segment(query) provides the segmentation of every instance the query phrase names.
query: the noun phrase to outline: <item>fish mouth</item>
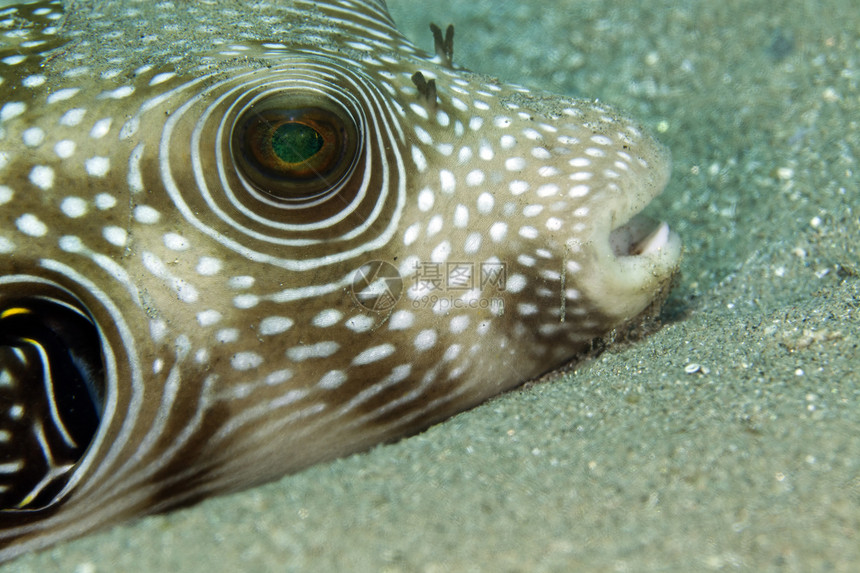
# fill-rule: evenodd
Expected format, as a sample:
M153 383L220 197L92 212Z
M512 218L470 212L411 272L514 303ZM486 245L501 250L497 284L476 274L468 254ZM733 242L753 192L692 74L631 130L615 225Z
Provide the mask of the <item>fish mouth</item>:
M633 257L659 257L667 249L671 250L674 242L680 243L679 237L671 230L666 222L656 220L640 213L635 215L626 223L610 231L609 238L609 245L615 257L623 263Z
M682 247L680 238L665 221L659 221L640 212L648 203L662 191L663 185L651 187L651 197L644 197L645 201L625 202L622 209L606 212L602 221L596 225L590 241L583 245L584 250L591 251L585 260L591 263L588 268L583 268L583 294L603 314L616 324L632 319L641 313L655 300L664 294L677 270L681 255Z

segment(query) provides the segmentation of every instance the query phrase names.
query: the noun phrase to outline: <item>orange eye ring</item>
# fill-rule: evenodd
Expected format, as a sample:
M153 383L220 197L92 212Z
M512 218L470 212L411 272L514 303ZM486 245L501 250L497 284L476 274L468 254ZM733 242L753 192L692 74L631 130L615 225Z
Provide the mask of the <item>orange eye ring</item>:
M304 201L321 197L336 188L355 161L358 145L357 130L353 121L342 111L318 105L302 106L283 97L247 109L235 124L231 141L232 153L243 175L259 190L273 197L289 201Z

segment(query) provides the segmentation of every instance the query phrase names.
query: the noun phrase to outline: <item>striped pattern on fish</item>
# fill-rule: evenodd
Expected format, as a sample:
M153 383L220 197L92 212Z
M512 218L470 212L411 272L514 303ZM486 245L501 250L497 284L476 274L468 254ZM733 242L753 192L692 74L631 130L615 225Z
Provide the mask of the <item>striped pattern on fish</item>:
M451 60L452 37L435 30L435 55L419 50L397 32L382 0L156 3L143 0L61 2L54 0L0 9L0 561L124 519L258 484L316 463L407 435L565 363L611 329L637 316L667 289L681 253L677 235L637 214L666 186L669 153L635 124L603 104L534 92L460 69Z

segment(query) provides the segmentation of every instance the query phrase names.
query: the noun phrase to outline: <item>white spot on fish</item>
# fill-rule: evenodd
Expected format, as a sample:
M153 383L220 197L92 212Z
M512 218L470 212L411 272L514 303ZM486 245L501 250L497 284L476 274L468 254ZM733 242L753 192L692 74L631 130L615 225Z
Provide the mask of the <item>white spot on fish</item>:
M22 86L29 88L36 88L41 86L47 81L45 76L41 75L32 75L28 76L22 80Z
M394 313L389 322L389 330L403 330L411 328L414 324L415 318L414 314L408 311L401 310Z
M323 375L317 384L318 388L330 390L340 387L348 378L344 372L340 370L332 370Z
M417 351L425 351L431 348L436 344L438 333L432 329L426 329L417 334L414 340L414 345Z
M339 322L343 316L341 312L335 309L326 309L312 319L312 325L322 328L325 328L333 326Z
M211 309L209 310L201 311L196 317L199 324L204 327L212 326L221 320L222 316L220 312L216 310Z
M115 226L108 226L103 229L102 234L105 240L111 244L120 247L126 246L128 235L125 229Z
M420 191L418 195L418 207L420 211L425 212L429 211L433 207L434 203L434 194L432 190L426 187Z
M127 97L133 94L135 90L133 86L123 86L112 90L106 91L98 95L99 98L108 99L122 99Z
M19 116L25 112L27 108L26 104L22 102L8 102L0 108L0 122L9 120Z
M99 139L105 136L109 131L112 124L112 118L106 118L98 121L94 124L89 134L91 138L95 139Z
M199 259L195 271L202 276L212 276L220 272L223 266L222 262L218 259L204 256Z
M235 370L244 371L253 369L259 367L264 361L262 356L254 352L241 352L231 356L231 365Z
M480 214L488 214L493 208L495 202L493 197L489 192L484 192L479 195L477 202L477 208Z
M286 353L288 357L295 362L303 361L315 358L325 358L329 357L338 351L340 345L333 341L326 341L313 344L296 346L288 349Z
M37 127L33 127L24 131L22 135L22 140L27 147L37 147L42 144L45 138L45 132L41 129Z
M107 193L99 193L94 199L94 203L96 207L100 210L106 210L111 208L115 206L117 202L115 197Z
M83 120L86 113L86 109L75 108L68 111L61 117L59 121L61 125L69 127L74 127L79 125Z
M271 336L283 333L293 326L293 322L290 318L278 316L271 316L261 320L258 330L259 334L266 336Z
M467 185L473 187L481 185L485 180L485 173L481 170L473 170L468 173L465 180Z
M249 294L245 294L234 297L233 302L234 307L241 309L249 309L254 307L258 305L260 301L260 297L255 295Z
M366 332L372 328L375 323L375 320L369 316L365 315L359 315L350 318L345 321L344 326L353 331L359 333Z
M163 237L163 242L168 249L175 251L184 251L190 249L190 242L184 237L176 233L166 233Z
M469 212L467 207L459 203L455 209L454 217L453 221L455 227L460 228L464 228L468 225L469 219Z
M164 73L160 73L156 75L150 80L149 85L154 86L165 82L171 79L177 75L172 72L166 72Z
M245 275L231 277L228 281L228 285L231 289L238 290L242 290L250 288L254 285L256 280L253 276Z
M142 224L154 224L158 222L161 216L159 212L151 206L143 205L139 205L134 210L134 217L136 221Z
M78 88L65 88L57 91L51 94L46 98L46 103L51 104L63 101L70 99L79 93L80 89Z
M61 211L68 217L73 218L77 218L81 217L87 213L88 207L87 202L83 199L79 197L67 197L61 202L60 207Z
M454 193L456 186L456 180L454 174L449 170L443 169L439 171L440 179L440 183L442 192L449 194Z
M85 169L90 176L97 177L104 177L108 172L110 168L110 161L108 157L97 156L87 159L85 162Z
M395 351L394 344L387 343L369 348L363 351L353 358L352 363L354 365L364 365L379 361L392 355Z
M35 215L28 213L20 216L16 221L17 228L23 233L32 237L41 237L47 235L47 226Z
M496 222L491 226L490 231L490 235L493 241L497 243L502 242L507 234L508 229L508 225L503 222Z
M66 159L70 157L74 154L76 149L76 145L74 141L68 140L61 140L55 144L54 151L57 156L62 159Z
M50 166L36 165L31 171L29 175L29 180L36 186L43 190L48 190L53 187L55 175L53 170Z

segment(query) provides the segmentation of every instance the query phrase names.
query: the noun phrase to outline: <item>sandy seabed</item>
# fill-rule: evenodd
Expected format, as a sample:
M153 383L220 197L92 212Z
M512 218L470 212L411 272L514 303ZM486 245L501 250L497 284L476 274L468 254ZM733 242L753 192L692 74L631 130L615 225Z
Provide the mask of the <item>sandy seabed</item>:
M462 65L532 87L609 102L646 123L673 152L674 172L668 188L649 210L681 233L685 247L681 278L664 308L664 328L644 340L612 347L594 360L554 380L514 391L407 440L314 468L266 486L119 527L22 558L0 568L0 573L359 571L855 571L860 559L860 157L860 11L853 0L767 2L760 0L631 3L618 0L438 1L391 0L392 11L408 36L430 49L429 21L457 25L455 57Z

